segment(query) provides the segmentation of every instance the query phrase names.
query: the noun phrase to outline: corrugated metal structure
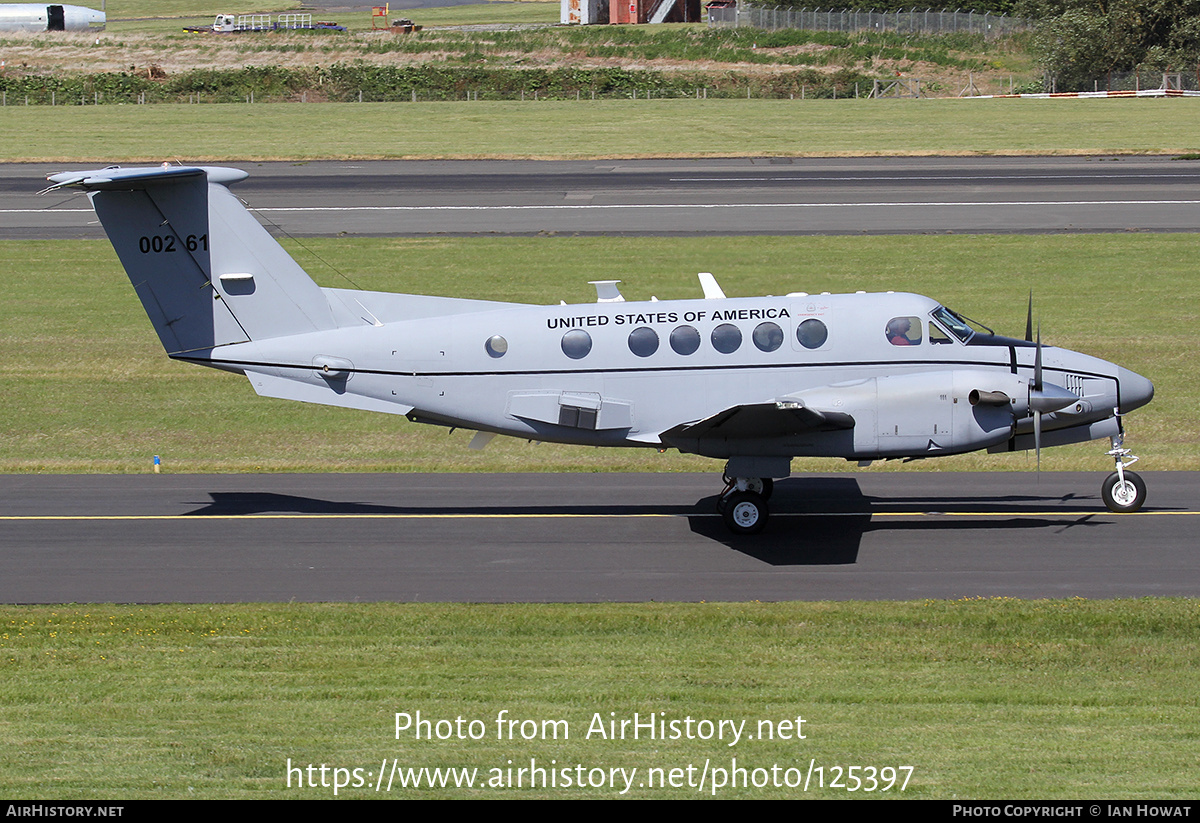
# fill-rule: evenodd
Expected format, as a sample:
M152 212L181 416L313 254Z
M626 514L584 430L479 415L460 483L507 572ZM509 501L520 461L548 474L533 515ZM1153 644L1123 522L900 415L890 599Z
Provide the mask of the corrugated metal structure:
M609 22L609 0L561 0L561 8L560 23L570 25L579 25L602 24Z

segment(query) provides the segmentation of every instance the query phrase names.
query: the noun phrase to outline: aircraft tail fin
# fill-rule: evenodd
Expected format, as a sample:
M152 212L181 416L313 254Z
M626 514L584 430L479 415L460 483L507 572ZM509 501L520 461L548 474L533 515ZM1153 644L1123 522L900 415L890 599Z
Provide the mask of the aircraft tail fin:
M55 184L46 191L65 187L80 188L86 192L168 354L201 356L216 346L333 328L337 325L325 294L227 189L227 185L245 178L246 172L225 168L165 166L61 173L48 178Z

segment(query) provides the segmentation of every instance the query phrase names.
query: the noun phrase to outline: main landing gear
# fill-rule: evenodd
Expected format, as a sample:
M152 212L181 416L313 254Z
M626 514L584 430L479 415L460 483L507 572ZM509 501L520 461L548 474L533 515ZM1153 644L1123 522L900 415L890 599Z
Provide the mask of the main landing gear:
M718 511L722 514L725 524L733 533L746 535L755 534L763 529L769 517L768 501L773 491L773 480L769 478L755 478L733 477L724 475L725 488L719 496L717 502Z
M1107 477L1102 485L1102 497L1107 508L1111 511L1121 513L1135 512L1141 508L1145 501L1147 493L1145 483L1139 475L1125 469L1139 459L1128 449L1122 447L1124 436L1118 435L1111 438L1112 449L1105 454L1114 458L1116 471Z

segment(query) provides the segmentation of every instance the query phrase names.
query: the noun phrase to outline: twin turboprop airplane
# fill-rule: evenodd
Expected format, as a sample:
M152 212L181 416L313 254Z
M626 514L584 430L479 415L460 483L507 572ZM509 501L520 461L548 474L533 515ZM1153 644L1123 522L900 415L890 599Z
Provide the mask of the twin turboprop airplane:
M233 168L164 167L109 169L52 174L49 191L70 186L86 191L169 357L246 375L262 396L407 415L409 420L478 431L472 446L481 447L493 434L594 446L670 448L725 460L725 486L717 505L734 533L757 533L766 523L773 480L788 477L793 456L826 456L858 461L1023 450L1110 437L1115 470L1102 485L1103 500L1112 511L1136 511L1145 500L1145 484L1126 467L1138 459L1122 446L1122 415L1150 402L1154 388L1146 378L1093 356L1035 343L1030 322L1024 340L1002 337L927 297L907 293L794 294L727 299L710 273L700 275L704 299L624 303L613 281L598 282L596 304L547 306L318 287L226 188L249 175Z

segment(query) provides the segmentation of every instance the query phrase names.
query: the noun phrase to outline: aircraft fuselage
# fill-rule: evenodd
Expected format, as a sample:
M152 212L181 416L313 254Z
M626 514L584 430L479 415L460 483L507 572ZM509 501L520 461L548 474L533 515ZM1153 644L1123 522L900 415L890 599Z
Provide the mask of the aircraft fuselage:
M337 405L356 405L354 397L413 419L540 440L610 446L668 446L720 459L739 454L840 457L859 460L904 456L931 456L1007 446L1014 436L1031 430L1028 396L1036 349L1026 342L977 334L967 343L933 319L939 303L915 294L873 293L555 305L485 304L488 309L393 321L215 348L213 365L305 384ZM1115 435L1123 379L1136 395L1145 393L1144 379L1092 356L1044 345L1044 380L1068 388L1079 400L1045 416L1048 444L1068 441L1049 433L1069 429L1082 440ZM671 431L734 407L789 403L852 417L851 428L820 426L796 431L764 419L751 431L713 429L695 436ZM911 330L904 346L888 340L888 324L896 318L910 319ZM1005 392L1008 405L971 405L971 391ZM372 293L353 293L370 310ZM457 309L470 309L470 301L447 301ZM804 335L814 325L818 336Z

